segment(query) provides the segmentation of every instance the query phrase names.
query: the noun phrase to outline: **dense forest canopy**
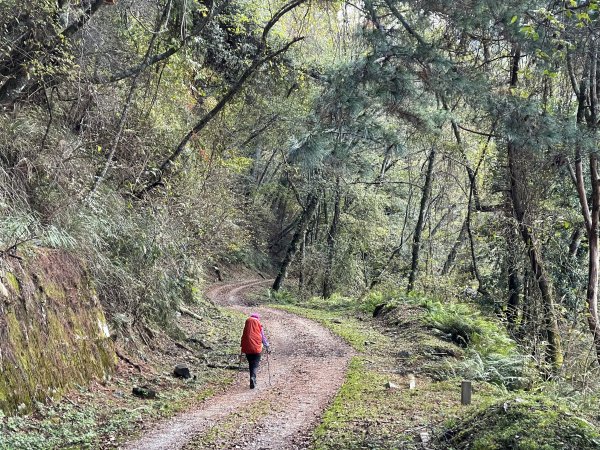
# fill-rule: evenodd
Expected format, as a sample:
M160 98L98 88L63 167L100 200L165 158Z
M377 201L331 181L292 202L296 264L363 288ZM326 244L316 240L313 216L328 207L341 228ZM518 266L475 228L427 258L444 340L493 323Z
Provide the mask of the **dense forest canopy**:
M30 2L0 1L0 251L3 260L17 258L31 246L61 247L85 259L113 324L124 336L147 323L168 324L181 302L192 302L216 266L250 266L275 276L273 290L296 289L304 296L364 295L375 290L425 293L442 298L469 298L500 317L513 337L535 356L545 374L560 374L566 356L577 359L563 339L576 333L600 348L598 304L600 192L598 164L600 4L593 0L544 1L438 0L293 1L215 0L37 0Z

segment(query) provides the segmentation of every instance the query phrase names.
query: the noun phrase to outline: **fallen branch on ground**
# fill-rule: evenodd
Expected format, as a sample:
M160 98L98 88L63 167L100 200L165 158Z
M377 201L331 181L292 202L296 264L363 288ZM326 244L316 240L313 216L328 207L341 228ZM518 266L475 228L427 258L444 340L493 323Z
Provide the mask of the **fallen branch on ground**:
M179 312L183 314L187 315L199 321L203 321L205 319L184 307L180 306L179 308Z

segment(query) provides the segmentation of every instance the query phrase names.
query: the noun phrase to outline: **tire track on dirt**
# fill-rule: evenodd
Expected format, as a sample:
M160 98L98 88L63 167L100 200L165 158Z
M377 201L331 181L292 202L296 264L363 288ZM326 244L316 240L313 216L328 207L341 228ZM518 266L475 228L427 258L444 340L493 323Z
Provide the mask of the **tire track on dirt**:
M186 449L306 449L310 444L310 433L318 423L323 411L342 384L352 351L343 341L315 322L279 310L247 306L246 294L255 287L267 284L267 280L251 280L229 284L217 285L209 289L207 296L220 305L231 307L246 314L258 311L273 350L270 356L270 386L266 357L262 359L257 389L249 390L247 372L239 374L236 381L227 391L207 400L193 410L182 413L162 423L153 431L124 448L131 450ZM266 404L267 411L255 417L250 412ZM244 417L240 424L234 422L236 417ZM226 429L231 422L235 424L235 429Z

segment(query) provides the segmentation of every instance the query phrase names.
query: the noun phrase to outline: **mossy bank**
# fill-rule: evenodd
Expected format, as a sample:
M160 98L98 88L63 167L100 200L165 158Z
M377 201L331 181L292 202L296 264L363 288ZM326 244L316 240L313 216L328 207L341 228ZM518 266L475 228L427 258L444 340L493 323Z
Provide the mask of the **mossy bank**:
M115 362L114 351L105 317L93 287L81 262L73 256L60 251L48 249L34 249L20 259L11 258L0 260L0 409L8 414L29 410L35 403L57 398L70 387L86 384L90 379L106 377L113 369Z

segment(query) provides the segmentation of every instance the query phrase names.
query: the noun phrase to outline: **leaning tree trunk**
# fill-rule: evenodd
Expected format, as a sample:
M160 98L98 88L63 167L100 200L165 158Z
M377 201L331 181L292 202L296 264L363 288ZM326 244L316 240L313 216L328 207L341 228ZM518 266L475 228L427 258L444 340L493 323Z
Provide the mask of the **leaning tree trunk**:
M315 211L318 204L318 195L310 194L308 198L307 206L303 211L295 233L288 247L284 258L280 266L280 269L272 287L273 290L278 291L282 286L289 267L296 253L299 241L305 233L309 223Z
M516 327L519 316L519 311L521 306L520 297L521 286L519 274L519 266L518 262L519 258L517 254L517 243L518 235L513 226L510 226L507 237L508 255L507 261L508 283L508 298L506 306L506 317L509 330L514 331Z
M441 272L441 276L447 275L450 273L454 265L459 249L465 241L467 228L467 223L466 218L461 228L459 234L452 247L448 255Z
M428 202L431 194L432 186L433 169L435 161L436 151L434 146L432 148L428 158L428 164L420 205L419 215L413 238L411 266L407 288L407 292L411 292L414 288L418 268L421 243L421 239L425 221L425 216Z
M506 308L506 317L508 324L508 329L512 331L516 327L519 316L520 304L520 283L517 265L514 265L514 261L510 261L508 268L508 285L509 295Z
M306 236L307 232L306 231L301 235L300 246L300 269L298 279L298 286L301 297L304 293L305 287L305 271L306 249Z

